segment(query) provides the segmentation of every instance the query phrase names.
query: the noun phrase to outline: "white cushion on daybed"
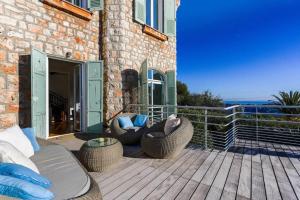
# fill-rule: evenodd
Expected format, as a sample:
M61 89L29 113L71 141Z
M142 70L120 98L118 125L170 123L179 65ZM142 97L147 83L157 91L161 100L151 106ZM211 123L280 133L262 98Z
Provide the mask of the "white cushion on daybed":
M52 184L50 191L54 193L55 197L55 200L72 199L87 193L90 188L91 183L88 174L83 170L78 162L74 156L67 150L63 146L57 145L50 145L45 147L44 147L31 158L33 162L37 165L40 171L41 175L45 176L51 180Z
M171 133L179 126L181 121L180 122L180 118L175 118L177 117L173 114L171 115L167 118L164 128L164 131L165 135L169 135Z
M5 141L11 144L17 149L21 152L28 158L34 155L34 150L30 141L29 140L25 135L21 129L18 125L13 125L15 126L6 129L0 132L0 141Z
M22 153L11 144L5 141L0 141L0 162L7 163L15 163L31 169L32 170L38 173L39 173L39 171L34 163Z

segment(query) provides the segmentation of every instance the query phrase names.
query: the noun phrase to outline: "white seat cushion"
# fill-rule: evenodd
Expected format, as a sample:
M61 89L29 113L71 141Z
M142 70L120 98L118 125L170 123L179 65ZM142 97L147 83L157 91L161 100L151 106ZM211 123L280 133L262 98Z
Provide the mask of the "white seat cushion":
M180 120L179 118L175 118L177 117L173 114L168 117L164 127L164 131L165 135L168 135L174 131L180 124Z
M34 150L29 140L25 135L21 129L18 125L15 125L15 126L8 128L1 132L0 133L0 141L5 141L11 144L17 149L21 152L28 158L34 155Z
M81 167L78 162L72 154L67 150L63 147L58 145L51 145L44 147L31 158L33 162L37 165L39 169L41 174L46 177L52 182L52 187L49 189L55 194L55 200L72 199L87 193L90 188L90 179L88 175Z
M18 164L31 169L32 170L38 173L39 173L39 171L34 163L22 153L11 144L5 141L0 141L0 162L9 163L13 163Z

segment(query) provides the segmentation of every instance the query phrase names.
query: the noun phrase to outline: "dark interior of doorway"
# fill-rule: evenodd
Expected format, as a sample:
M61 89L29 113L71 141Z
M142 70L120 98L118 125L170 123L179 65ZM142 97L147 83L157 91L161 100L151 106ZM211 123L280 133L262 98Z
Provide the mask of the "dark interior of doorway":
M73 133L80 132L81 128L80 111L81 104L80 99L80 64L71 62L53 59L49 59L49 135L50 137Z

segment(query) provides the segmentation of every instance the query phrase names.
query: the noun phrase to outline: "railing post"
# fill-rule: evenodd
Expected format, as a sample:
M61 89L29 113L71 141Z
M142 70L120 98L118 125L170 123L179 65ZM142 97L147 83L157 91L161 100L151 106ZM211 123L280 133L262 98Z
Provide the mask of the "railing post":
M236 109L235 106L232 110L233 118L232 116L233 124L232 123L233 126L233 142L235 146L236 142Z
M205 115L205 120L204 129L205 143L205 149L207 149L207 143L208 129L208 123L207 125L208 121L207 115L208 113L206 108L204 112L206 113L204 113Z
M256 120L256 139L258 145L258 122L259 124L258 115L258 109L257 104L255 108L256 108L256 114L255 112Z

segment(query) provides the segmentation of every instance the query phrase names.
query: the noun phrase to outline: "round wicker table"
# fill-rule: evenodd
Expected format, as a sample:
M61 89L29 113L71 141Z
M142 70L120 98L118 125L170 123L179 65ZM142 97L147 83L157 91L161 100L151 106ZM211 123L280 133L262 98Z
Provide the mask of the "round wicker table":
M90 140L88 141L83 144L80 150L80 159L83 164L89 171L100 172L104 171L108 169L119 162L123 155L123 148L121 144L117 139L111 138L101 138L101 137L96 139Z

